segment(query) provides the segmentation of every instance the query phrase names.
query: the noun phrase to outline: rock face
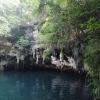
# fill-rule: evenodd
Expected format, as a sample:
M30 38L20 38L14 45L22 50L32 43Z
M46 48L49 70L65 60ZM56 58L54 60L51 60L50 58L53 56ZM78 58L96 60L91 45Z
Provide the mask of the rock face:
M68 61L63 58L64 59L57 59L56 57L52 56L51 57L51 64L52 64L56 65L58 69L63 69L65 66L66 68L69 67L75 70L77 69L75 61L72 57L67 57L68 59Z
M40 48L37 39L38 41L38 24L34 25L36 24L29 24L27 25L22 25L17 28L13 29L11 30L13 31L11 31L13 35L12 36L11 42L13 42L14 44L12 46L13 49L9 49L5 55L5 57L7 56L11 56L7 58L6 57L6 61L10 62L3 65L1 63L1 67L0 68L3 69L3 67L2 66L9 65L10 67L11 63L16 64L12 66L15 66L17 68L31 66L35 64L45 64L44 58L43 55L43 51L47 49L45 48ZM69 47L67 48L68 49L64 48L65 50L66 51L62 53L61 50L63 48L59 48L54 50L54 48L52 48L53 50L52 56L53 55L51 58L49 57L50 62L52 62L51 64L58 66L56 67L61 69L65 66L69 66L74 69L77 70L83 70L84 68L83 60L84 56L84 45L82 39L83 38L78 38L74 40L72 44L68 43ZM22 49L18 48L16 48L15 44L16 40L17 41L20 36L22 36L25 35L29 37L30 39L29 44ZM55 57L58 59L54 60L54 58ZM14 57L15 59L13 60L12 58ZM1 62L3 62L2 59ZM18 34L17 36L15 35ZM8 44L7 46L9 46ZM0 51L1 53L1 49ZM66 58L65 56L66 54Z
M72 56L74 59L76 64L77 70L84 70L84 52L85 48L84 43L84 38L83 34L78 34L75 39L74 39L70 45L71 52Z
M0 65L0 71L4 71L4 67Z

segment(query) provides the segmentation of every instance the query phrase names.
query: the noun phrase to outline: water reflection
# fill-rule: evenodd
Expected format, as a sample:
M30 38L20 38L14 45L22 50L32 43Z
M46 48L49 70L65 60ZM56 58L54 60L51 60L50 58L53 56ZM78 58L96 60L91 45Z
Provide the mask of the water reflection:
M17 73L5 73L1 75L0 76L0 100L80 100L81 97L81 100L92 100L89 95L89 91L88 90L85 86L83 82L79 77L72 75L68 75L52 72L35 71L33 72L23 72Z

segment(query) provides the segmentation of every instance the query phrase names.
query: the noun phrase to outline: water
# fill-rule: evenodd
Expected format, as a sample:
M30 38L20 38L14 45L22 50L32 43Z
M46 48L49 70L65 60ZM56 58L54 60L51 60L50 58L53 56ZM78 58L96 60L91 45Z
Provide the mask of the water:
M0 100L92 100L90 96L88 88L85 85L83 81L84 80L79 77L74 75L69 75L69 74L53 72L39 71L35 71L31 72L10 72L0 73Z

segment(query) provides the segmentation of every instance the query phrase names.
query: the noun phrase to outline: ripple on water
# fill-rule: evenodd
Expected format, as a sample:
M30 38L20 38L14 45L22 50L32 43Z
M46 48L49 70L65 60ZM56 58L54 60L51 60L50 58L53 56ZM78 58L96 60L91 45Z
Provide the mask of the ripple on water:
M79 77L74 75L70 75L66 74L53 72L37 71L32 71L34 72L15 72L17 73L12 72L8 72L0 74L0 100L92 100L92 98L90 96L88 88L85 85L83 79Z

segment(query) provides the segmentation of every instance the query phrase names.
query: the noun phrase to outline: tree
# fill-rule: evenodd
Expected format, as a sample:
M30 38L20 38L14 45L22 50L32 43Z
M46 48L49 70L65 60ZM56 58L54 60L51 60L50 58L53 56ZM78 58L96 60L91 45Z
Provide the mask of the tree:
M88 63L90 69L89 70L89 74L92 78L91 84L92 82L92 88L94 96L94 98L99 98L100 96L100 84L99 86L100 78L100 58L99 60L100 53L100 49L99 45L100 41L100 13L100 1L98 0L58 0L52 1L54 0L48 0L47 3L46 7L47 17L48 20L45 20L45 24L44 22L43 25L40 32L42 32L39 34L42 34L42 40L45 40L45 43L48 43L49 40L49 44L53 45L52 41L55 40L54 44L61 44L65 46L67 43L67 45L70 44L71 41L74 41L74 47L77 41L78 41L83 43L85 47L85 52L84 50L83 57L83 61L85 60L85 62ZM84 56L86 58L84 59ZM44 30L43 28L44 26ZM50 24L51 23L53 24Z

